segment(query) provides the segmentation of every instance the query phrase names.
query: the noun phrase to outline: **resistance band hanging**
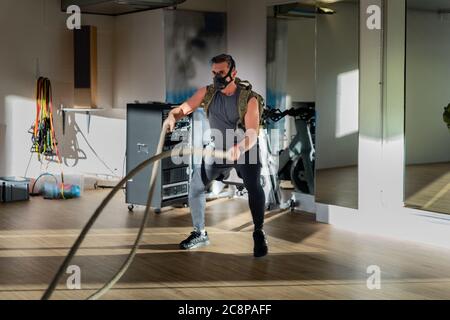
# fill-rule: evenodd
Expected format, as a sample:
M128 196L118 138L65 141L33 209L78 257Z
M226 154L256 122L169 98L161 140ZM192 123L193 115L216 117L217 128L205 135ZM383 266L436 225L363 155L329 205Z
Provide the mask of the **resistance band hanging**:
M30 132L32 135L32 145L31 152L37 154L40 162L41 162L43 157L49 161L53 159L61 166L61 178L62 182L61 187L61 195L64 199L64 176L62 168L62 164L55 133L53 118L53 108L52 89L50 80L47 78L41 77L37 80L36 91L36 117L35 122Z
M32 143L33 143L31 152L39 154L38 155L40 161L42 157L49 158L56 157L58 162L60 163L60 157L57 145L53 122L53 111L52 90L50 80L47 78L40 77L37 82L36 93L36 119L32 131Z

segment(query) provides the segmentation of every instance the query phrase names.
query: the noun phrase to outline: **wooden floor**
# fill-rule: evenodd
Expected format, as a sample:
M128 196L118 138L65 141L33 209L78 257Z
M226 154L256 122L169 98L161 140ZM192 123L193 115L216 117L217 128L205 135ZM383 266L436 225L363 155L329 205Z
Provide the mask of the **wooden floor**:
M317 170L316 175L316 195L315 193L316 202L321 203L334 205L349 208L358 209L358 167L354 166L346 167L329 169Z
M405 205L412 208L441 213L450 214L450 163L438 163L436 164L414 165L407 166L405 172ZM354 167L349 167L320 170L317 171L316 187L316 201L320 203L331 204L351 208L358 209L358 169L355 165Z
M267 215L266 229L270 244L270 255L262 259L252 258L251 219L245 201L226 199L207 203L207 223L212 245L196 251L186 252L178 250L177 245L191 230L190 216L187 209L174 209L152 216L145 234L144 244L129 271L105 299L450 299L450 252L442 249L341 231L330 226L316 223L312 215L286 212L271 213ZM36 198L29 202L4 205L0 206L0 299L38 299L92 211L105 195L104 190L85 193L82 199L65 201L48 201ZM143 213L140 209L134 215L129 215L121 193L114 201L97 224L73 263L82 269L82 290L74 291L68 290L64 280L55 295L55 299L83 299L108 280L123 261L135 237ZM369 290L365 284L369 275L365 272L370 264L381 267L381 290Z
M415 165L407 166L405 174L406 185L405 192L405 202L408 207L424 210L450 214L450 163L437 163L439 164Z

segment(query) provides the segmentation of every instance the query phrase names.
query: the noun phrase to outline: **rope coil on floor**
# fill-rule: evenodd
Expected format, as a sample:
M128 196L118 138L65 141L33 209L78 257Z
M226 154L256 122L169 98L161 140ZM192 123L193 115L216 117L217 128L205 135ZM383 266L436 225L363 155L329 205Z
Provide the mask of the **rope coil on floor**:
M167 124L164 124L157 149L156 155L146 160L130 171L130 173L119 182L101 203L97 208L85 226L52 280L49 286L40 300L49 300L52 296L59 282L69 266L70 262L74 257L79 249L88 233L106 206L127 181L131 179L142 170L154 162L152 173L150 180L150 186L143 220L140 227L138 234L132 249L126 260L116 274L100 289L88 298L88 300L96 300L100 298L105 294L119 281L129 268L135 257L140 245L149 217L151 203L155 187L160 161L163 159L168 158L174 155L173 151L162 152L164 146L165 138L168 128ZM221 159L230 160L228 154L222 151L208 150L189 148L182 148L177 156L182 156L193 155Z

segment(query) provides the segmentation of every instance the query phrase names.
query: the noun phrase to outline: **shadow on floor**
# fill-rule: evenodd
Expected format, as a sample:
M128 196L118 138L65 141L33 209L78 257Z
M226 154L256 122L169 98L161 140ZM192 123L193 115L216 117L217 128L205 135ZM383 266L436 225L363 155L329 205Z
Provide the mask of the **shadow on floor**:
M363 281L367 279L366 270L357 263L347 266L337 261L324 254L310 253L273 254L261 259L255 259L249 254L228 254L196 251L198 252L174 252L139 254L126 274L121 281L128 284L153 283L168 283L191 282L195 283L216 282L271 281L342 281L346 280ZM47 285L62 261L63 257L46 256L48 257L18 257L0 258L0 285L6 286ZM80 267L82 274L82 283L86 285L106 282L118 269L125 259L124 255L112 256L84 256L75 258L72 264Z

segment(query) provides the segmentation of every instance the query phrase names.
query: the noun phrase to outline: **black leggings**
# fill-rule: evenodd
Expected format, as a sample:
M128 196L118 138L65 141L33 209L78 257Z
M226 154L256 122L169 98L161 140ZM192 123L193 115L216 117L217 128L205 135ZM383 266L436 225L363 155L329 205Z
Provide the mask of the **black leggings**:
M248 192L249 207L252 215L255 230L262 229L264 224L265 204L265 194L261 182L261 164L212 164L210 165L203 163L201 170L201 176L204 186L208 186L213 181L220 177L227 177L230 172L233 168L237 171L238 175L243 179L244 185Z

